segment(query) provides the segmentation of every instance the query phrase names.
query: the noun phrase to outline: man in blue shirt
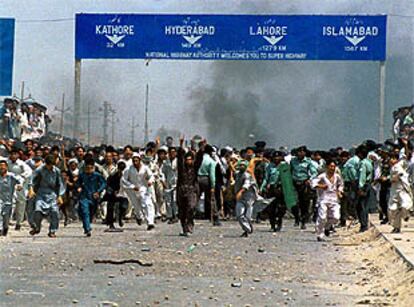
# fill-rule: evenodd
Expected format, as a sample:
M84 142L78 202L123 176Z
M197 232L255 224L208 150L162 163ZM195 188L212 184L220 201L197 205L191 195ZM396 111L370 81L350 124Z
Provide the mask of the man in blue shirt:
M102 175L95 171L95 161L92 159L85 159L85 165L84 172L80 174L79 178L76 184L76 188L79 194L79 206L78 211L83 224L84 232L87 237L91 237L91 220L95 211L97 207L100 195L106 187L106 181Z
M45 160L45 164L39 168L33 173L32 184L32 188L35 195L35 210L33 214L33 228L30 232L30 235L35 235L40 233L42 220L45 216L50 218L49 232L48 236L52 238L56 238L56 234L59 224L59 205L63 204L62 196L65 192L65 187L62 181L60 170L55 166L56 160L53 155L48 155Z

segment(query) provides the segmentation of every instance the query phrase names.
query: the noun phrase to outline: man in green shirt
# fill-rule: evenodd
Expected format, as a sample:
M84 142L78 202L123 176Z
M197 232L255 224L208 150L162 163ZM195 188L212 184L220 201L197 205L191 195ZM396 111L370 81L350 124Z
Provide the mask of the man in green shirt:
M210 145L205 143L197 154L198 156L202 156L201 164L197 170L198 180L200 190L200 194L204 193L204 213L205 219L211 219L214 226L221 226L219 219L219 213L215 199L214 194L215 190L216 178L216 161L211 157L215 149Z
M403 124L404 125L412 125L414 122L414 121L411 111L408 111L408 112L404 119Z
M340 167L342 176L344 181L344 196L341 201L341 226L346 226L346 222L349 217L356 218L356 205L357 201L358 181L358 177L361 158L363 158L363 153L359 150L362 148L357 148L354 156L350 157L348 152L343 152L340 157L342 162Z
M360 145L357 151L358 155L361 159L358 172L358 198L356 210L360 224L360 232L365 232L368 228L369 199L370 195L371 188L370 186L373 179L373 164L371 160L367 157L368 153L367 149L364 145Z
M309 214L309 209L311 193L310 186L310 180L317 176L317 170L315 166L309 157L306 157L307 150L306 146L302 146L297 149L297 156L291 159L291 164L292 176L294 183L298 196L298 205L292 208L292 212L295 217L295 226L298 226L301 222L301 229L306 229L306 225L305 225L308 220Z
M280 231L282 227L282 221L284 216L286 212L286 207L282 187L282 183L278 167L284 160L284 154L279 151L275 151L272 155L272 161L267 165L263 182L261 187L261 191L268 197L270 198L274 197L274 200L270 203L269 208L269 218L271 226L271 230L274 232Z

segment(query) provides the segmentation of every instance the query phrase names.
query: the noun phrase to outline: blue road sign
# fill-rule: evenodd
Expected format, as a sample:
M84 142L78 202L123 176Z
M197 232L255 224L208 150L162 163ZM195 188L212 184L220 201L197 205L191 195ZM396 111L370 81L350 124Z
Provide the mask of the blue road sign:
M357 16L311 15L150 15L128 14L76 14L75 59L104 59L108 58L131 59L180 59L203 60L347 60L384 61L386 57L386 16Z
M12 83L13 63L14 41L14 35L15 19L4 19L0 18L0 95L3 96L11 95L12 91Z

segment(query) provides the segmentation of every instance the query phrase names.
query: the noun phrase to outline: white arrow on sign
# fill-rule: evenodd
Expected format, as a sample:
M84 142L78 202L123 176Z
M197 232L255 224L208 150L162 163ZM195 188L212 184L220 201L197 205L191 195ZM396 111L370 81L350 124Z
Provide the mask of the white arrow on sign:
M186 41L192 45L196 43L198 40L202 38L202 36L196 36L193 35L189 36L183 36L183 37Z
M283 40L283 36L275 37L277 36L264 36L262 37L272 45L274 45L280 41L282 38Z
M366 38L366 36L356 37L358 36L348 37L350 36L345 36L346 39L355 46L356 46L362 41Z
M125 35L117 36L119 35L115 34L111 36L107 35L105 35L112 43L116 45L118 43L125 37Z

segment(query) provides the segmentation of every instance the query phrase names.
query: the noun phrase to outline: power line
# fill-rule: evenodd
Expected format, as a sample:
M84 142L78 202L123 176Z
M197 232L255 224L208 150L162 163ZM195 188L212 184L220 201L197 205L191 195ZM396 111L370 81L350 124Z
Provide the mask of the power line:
M58 22L62 22L73 21L76 19L72 18L60 18L56 19L18 19L17 18L16 23L41 23Z
M386 14L389 16L397 17L410 18L414 18L414 15L408 15L394 14Z

